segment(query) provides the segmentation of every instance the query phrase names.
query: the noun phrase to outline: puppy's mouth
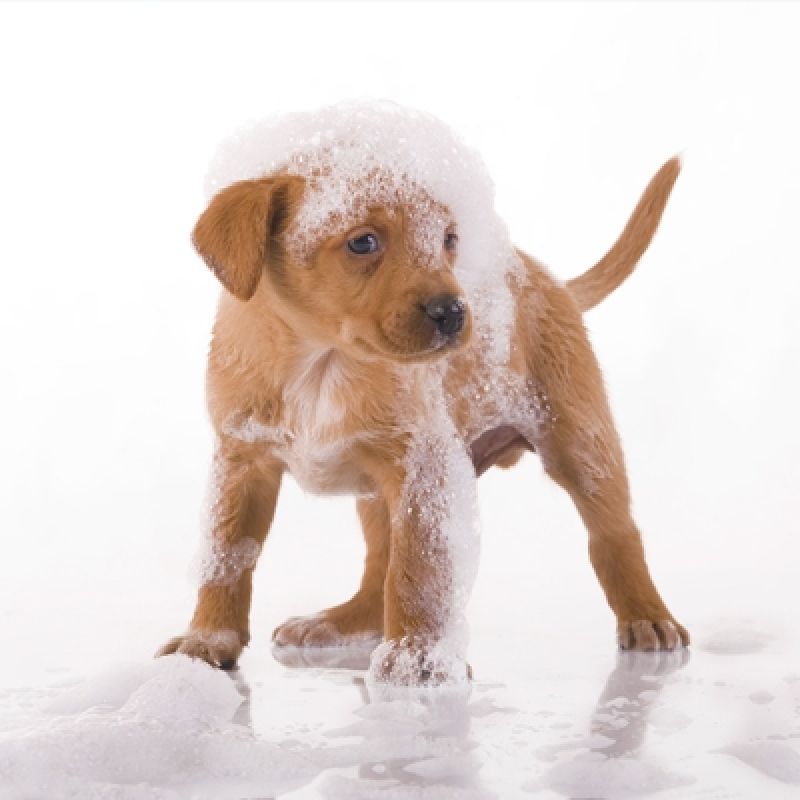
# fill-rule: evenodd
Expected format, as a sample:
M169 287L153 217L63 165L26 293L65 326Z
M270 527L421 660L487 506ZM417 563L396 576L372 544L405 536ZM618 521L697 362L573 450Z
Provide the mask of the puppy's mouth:
M372 355L403 362L418 362L438 357L458 348L467 340L463 330L453 334L446 334L435 331L427 347L410 350L393 341L382 332L378 331L378 335L374 338L367 339L359 336L355 341Z
M433 336L433 340L429 349L422 352L429 354L433 354L445 350L455 349L461 345L465 338L461 331L451 334L447 334L436 331Z
M407 363L422 362L439 358L465 345L471 339L472 317L467 308L459 300L458 311L460 318L455 324L450 320L443 321L432 315L430 310L423 307L412 307L399 313L391 313L380 320L369 320L354 318L345 319L340 327L339 338L348 344L351 349L370 359L384 359Z

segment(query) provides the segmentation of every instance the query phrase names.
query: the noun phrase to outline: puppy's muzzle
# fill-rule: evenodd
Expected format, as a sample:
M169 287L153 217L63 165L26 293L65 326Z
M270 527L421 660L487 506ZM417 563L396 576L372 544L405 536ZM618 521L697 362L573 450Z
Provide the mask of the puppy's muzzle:
M452 335L460 332L464 327L466 312L465 304L462 300L452 295L440 295L429 300L424 307L425 313L434 323L439 332L446 335Z

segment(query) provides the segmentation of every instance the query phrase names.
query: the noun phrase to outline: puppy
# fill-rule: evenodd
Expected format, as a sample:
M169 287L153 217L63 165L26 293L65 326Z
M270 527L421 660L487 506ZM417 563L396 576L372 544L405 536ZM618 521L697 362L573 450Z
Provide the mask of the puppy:
M667 609L649 575L640 535L633 520L623 455L581 315L624 282L651 241L681 166L670 159L652 179L616 244L592 269L563 285L535 260L513 246L493 207L493 187L480 159L436 119L388 105L357 104L255 125L223 146L210 176L212 199L194 228L193 245L224 287L214 328L208 368L208 407L217 439L213 466L209 545L195 611L186 633L167 642L158 654L185 653L225 669L232 668L250 637L248 622L253 569L272 520L284 472L310 492L355 494L367 547L362 584L350 601L310 616L290 619L272 634L276 645L330 646L383 637L372 658L370 678L402 685L439 684L466 679L464 609L474 575L477 550L475 479L493 466L509 468L527 451L538 453L549 476L569 493L588 530L590 559L615 617L620 648L668 651L689 644L688 634Z

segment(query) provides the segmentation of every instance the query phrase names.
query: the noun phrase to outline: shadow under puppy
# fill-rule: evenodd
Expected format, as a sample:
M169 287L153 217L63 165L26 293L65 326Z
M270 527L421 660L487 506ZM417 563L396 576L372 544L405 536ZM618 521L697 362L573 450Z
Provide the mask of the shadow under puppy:
M385 104L335 107L256 126L224 146L212 172L213 198L194 229L193 244L224 286L214 329L208 368L208 405L217 440L213 466L209 547L195 611L186 634L168 640L158 654L184 653L230 669L248 642L252 573L274 513L282 476L287 470L308 492L355 494L366 543L365 571L359 591L343 605L283 623L272 635L278 645L338 645L384 636L372 657L371 678L406 685L463 681L466 675L464 609L472 583L478 547L475 478L493 466L510 467L527 451L537 451L548 474L570 494L589 532L589 556L616 619L619 645L624 649L669 650L689 644L688 634L667 609L649 576L639 532L632 518L623 455L581 313L597 304L629 275L652 238L680 168L677 158L666 163L651 181L618 241L597 265L565 286L512 244L493 207L493 188L480 158L435 119Z

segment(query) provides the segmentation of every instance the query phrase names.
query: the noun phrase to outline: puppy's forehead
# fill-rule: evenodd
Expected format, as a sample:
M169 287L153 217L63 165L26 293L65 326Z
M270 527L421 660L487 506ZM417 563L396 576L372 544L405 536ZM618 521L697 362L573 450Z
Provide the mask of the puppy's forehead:
M301 154L288 165L288 172L304 172L305 184L303 198L287 230L287 243L293 255L300 259L307 258L325 239L341 235L358 226L368 224L377 211L381 211L393 222L401 223L405 232L405 246L420 264L433 267L439 262L445 233L449 228L456 228L456 221L445 203L405 171L399 171L375 162L374 156L362 153L343 152L339 147L336 152L323 151L311 154ZM315 168L307 169L312 162Z
M441 121L428 114L383 101L344 103L310 112L300 112L267 119L240 130L220 146L206 181L210 195L238 180L259 178L282 172L304 178L305 195L293 226L293 243L299 253L307 250L327 234L339 232L348 225L357 225L369 205L404 206L412 210L418 234L414 240L420 250L429 252L434 240L440 248L441 222L440 206L449 210L461 233L485 228L493 216L494 187L481 157Z
M433 268L440 264L443 241L447 231L456 227L454 216L444 203L434 198L429 191L404 175L398 176L383 167L377 167L360 174L347 171L344 175L333 163L330 168L307 178L303 199L287 231L287 244L298 259L306 258L323 240L343 235L357 226L369 224L379 216L403 228L405 247L418 265Z

